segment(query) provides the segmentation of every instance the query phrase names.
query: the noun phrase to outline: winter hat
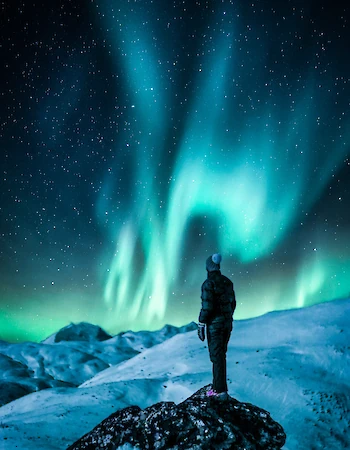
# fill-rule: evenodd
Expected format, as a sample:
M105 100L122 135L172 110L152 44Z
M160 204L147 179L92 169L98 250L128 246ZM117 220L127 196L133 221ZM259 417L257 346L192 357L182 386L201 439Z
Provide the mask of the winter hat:
M221 254L217 253L208 257L206 261L206 268L208 272L213 271L220 270L220 263L222 259Z

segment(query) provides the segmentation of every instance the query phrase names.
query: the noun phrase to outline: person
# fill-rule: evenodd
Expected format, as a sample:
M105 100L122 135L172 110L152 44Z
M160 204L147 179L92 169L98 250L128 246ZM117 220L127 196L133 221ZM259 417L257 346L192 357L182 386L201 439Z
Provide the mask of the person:
M201 290L201 308L199 316L198 331L198 335L201 341L205 341L205 327L206 331L210 360L212 363L213 380L212 387L207 393L207 397L213 397L224 400L228 398L228 392L226 374L226 358L227 346L231 335L233 320L233 316L236 306L236 301L234 287L230 279L220 273L220 265L222 258L220 254L216 253L207 258L206 262L207 278L202 285Z

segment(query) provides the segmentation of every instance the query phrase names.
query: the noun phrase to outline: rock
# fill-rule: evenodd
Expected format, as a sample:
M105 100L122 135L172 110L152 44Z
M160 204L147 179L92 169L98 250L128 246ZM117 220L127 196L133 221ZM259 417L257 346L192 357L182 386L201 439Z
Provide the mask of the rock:
M23 385L23 384L11 381L6 381L0 380L0 407L10 402L26 395L34 391L30 386Z
M112 338L112 336L106 333L101 327L84 322L76 324L72 323L58 331L57 333L51 336L42 343L58 343L62 341L79 341L92 342L97 341L101 342Z
M282 426L273 420L268 412L249 403L242 403L231 397L225 401L206 397L206 392L212 386L208 385L202 388L190 397L178 405L172 402L160 402L142 410L137 406L130 406L114 413L67 449L72 450L84 449L95 450L107 449L111 450L127 444L145 450L201 450L224 449L247 450L276 450L282 448L286 439Z

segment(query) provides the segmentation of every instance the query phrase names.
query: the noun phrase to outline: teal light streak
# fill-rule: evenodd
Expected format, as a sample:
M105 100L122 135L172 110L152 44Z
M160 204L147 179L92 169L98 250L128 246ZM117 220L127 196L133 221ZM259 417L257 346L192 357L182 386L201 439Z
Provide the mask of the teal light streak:
M285 124L279 125L279 119L266 111L266 122L256 125L242 137L241 142L229 142L226 147L219 147L216 143L225 132L218 124L214 130L212 124L217 122L218 108L208 114L208 107L205 92L214 92L215 76L201 95L195 109L202 113L196 115L188 129L188 135L183 142L175 171L177 183L171 194L172 209L169 229L172 242L177 239L179 247L189 218L198 215L219 216L223 225L218 231L218 247L237 255L242 262L246 263L266 255L276 247L299 218L302 209L307 211L319 196L328 182L335 168L346 154L347 150L340 139L325 156L319 154L311 148L318 132L315 120L317 116L316 105L308 104L301 98L297 98L295 109L289 116L289 125ZM313 177L312 171L317 159L322 167L318 177ZM203 137L198 122L206 130L212 130ZM275 137L270 129L278 130ZM222 91L228 90L230 85L226 85Z
M160 319L164 317L168 292L167 274L165 272L164 244L161 238L163 228L159 213L159 207L154 200L156 193L160 188L158 182L160 174L159 162L168 123L166 109L166 104L171 87L163 83L160 63L162 59L161 50L157 56L151 38L152 32L144 16L142 20L127 2L114 2L114 14L110 14L110 2L104 2L97 5L103 11L106 33L115 52L111 57L118 72L121 62L132 101L132 110L129 118L134 124L138 142L130 145L131 158L134 162L133 187L133 205L129 203L126 208L121 207L121 213L126 215L122 224L110 229L110 234L117 243L115 253L110 267L104 295L106 303L113 306L116 317L122 318L125 322L136 319L140 313L150 322L154 317ZM98 207L98 216L102 217L113 209L113 198L114 180L107 180ZM142 254L145 258L143 272L137 275L133 269L136 260Z

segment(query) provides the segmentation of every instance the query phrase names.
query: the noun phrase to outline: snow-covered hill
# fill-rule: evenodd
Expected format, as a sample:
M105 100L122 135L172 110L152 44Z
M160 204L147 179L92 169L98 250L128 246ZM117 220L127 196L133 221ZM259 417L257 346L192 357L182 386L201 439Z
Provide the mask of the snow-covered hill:
M14 380L28 378L28 371L32 370L39 375L42 369L45 374L54 373L54 380L72 384L72 380L82 380L80 387L56 387L29 394L0 408L0 434L4 439L4 449L49 450L64 449L115 410L134 404L144 408L159 401L171 400L177 403L188 397L202 386L211 382L211 366L205 342L199 341L196 331L178 330L172 326L157 332L125 333L104 341L61 341L55 344L6 344L0 343L1 368L10 366L10 373L16 373ZM282 425L287 435L285 450L342 449L350 448L349 424L350 420L350 299L336 301L298 310L274 312L254 319L235 322L227 356L228 366L229 394L241 401L250 402L269 411L274 419ZM135 353L120 359L121 348ZM70 361L62 368L58 362L63 358Z
M131 358L144 350L160 343L178 333L182 333L197 328L194 323L179 328L167 325L160 330L155 332L144 331L120 333L114 337L110 336L99 327L86 323L80 323L67 326L40 343L9 344L0 340L0 406L29 393L40 390L53 387L76 387L96 374L109 367Z

